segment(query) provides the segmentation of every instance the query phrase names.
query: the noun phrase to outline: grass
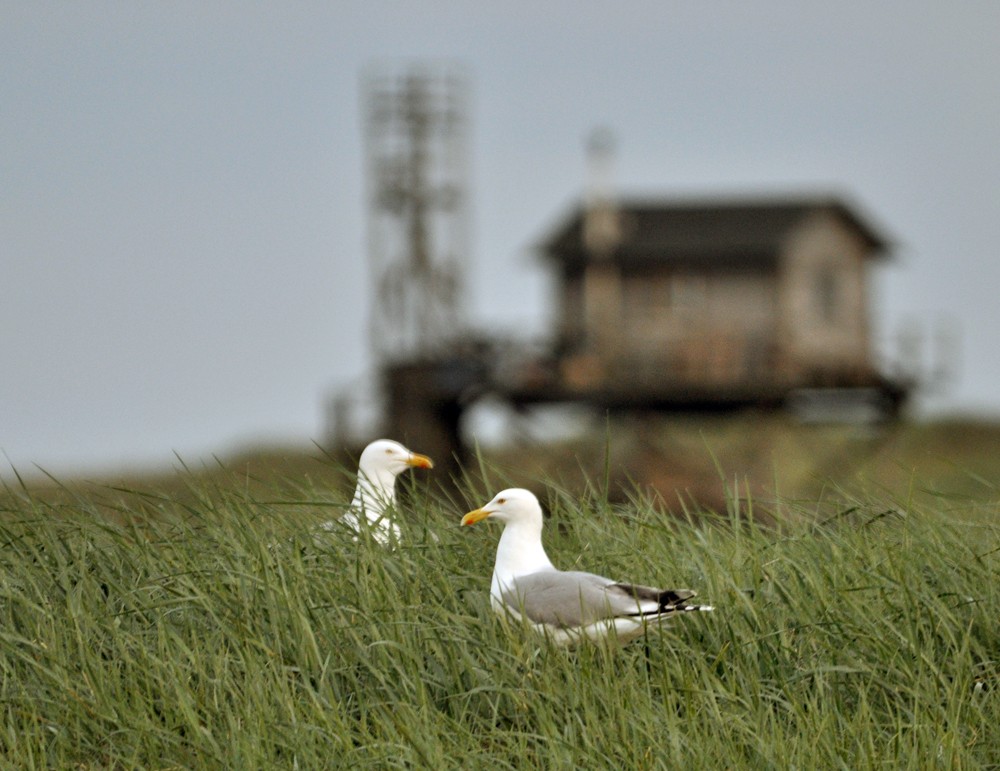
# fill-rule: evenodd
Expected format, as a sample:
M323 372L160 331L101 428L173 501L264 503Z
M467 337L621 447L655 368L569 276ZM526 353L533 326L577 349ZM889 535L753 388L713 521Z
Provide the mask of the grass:
M393 552L337 532L318 539L313 530L344 497L307 484L225 485L193 480L183 495L106 488L46 498L16 487L3 498L0 529L0 765L24 768L452 768L475 769L575 768L1000 769L1000 520L995 509L962 519L886 495L829 497L820 503L785 502L771 514L778 525L764 529L747 518L747 501L730 490L727 513L683 516L636 492L628 503L608 503L603 479L579 494L541 483L533 485L550 509L545 541L557 565L666 585L689 586L718 610L681 619L666 631L617 651L596 645L573 651L553 648L494 617L487 596L498 528L458 528L463 510L485 502L504 482L490 467L461 500L450 503L416 488L406 503L405 545Z

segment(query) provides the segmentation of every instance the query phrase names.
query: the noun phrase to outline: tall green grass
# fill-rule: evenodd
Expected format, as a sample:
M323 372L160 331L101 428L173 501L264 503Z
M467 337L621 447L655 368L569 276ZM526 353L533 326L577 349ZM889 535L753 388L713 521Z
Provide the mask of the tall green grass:
M183 498L109 490L48 503L20 489L7 494L0 517L0 755L1 765L28 768L589 768L1000 769L1000 520L990 511L972 523L884 498L826 501L820 521L810 504L783 502L775 528L759 528L734 493L725 515L669 513L639 494L627 505L609 505L599 483L581 497L540 483L535 488L551 511L544 539L556 564L650 583L694 588L718 610L694 615L619 651L597 645L572 651L553 648L492 615L487 596L498 528L458 528L461 513L496 492L481 483L453 503L415 491L405 506L405 544L393 552L338 531L317 535L314 528L345 499L322 490L282 488L271 496L240 487L193 487Z

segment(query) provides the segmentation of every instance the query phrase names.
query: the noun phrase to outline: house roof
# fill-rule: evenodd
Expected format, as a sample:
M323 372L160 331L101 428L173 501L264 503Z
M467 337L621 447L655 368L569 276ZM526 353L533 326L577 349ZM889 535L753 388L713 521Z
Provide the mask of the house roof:
M819 213L832 213L858 234L870 248L872 256L884 255L890 243L860 215L856 208L833 196L791 196L784 198L625 200L616 202L621 224L621 239L611 255L618 261L639 262L670 260L774 260L790 232L807 217ZM589 256L583 245L583 203L577 203L571 211L539 246L543 255L565 262L583 262Z

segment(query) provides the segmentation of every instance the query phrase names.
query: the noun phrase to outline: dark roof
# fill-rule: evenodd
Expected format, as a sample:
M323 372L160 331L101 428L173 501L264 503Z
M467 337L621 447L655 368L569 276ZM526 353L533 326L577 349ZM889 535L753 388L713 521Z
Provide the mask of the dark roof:
M870 247L873 255L885 253L889 244L854 208L835 197L790 196L786 198L635 200L618 201L616 205L621 217L621 240L613 254L614 259L634 262L659 261L666 259L693 260L736 258L773 260L781 250L785 238L805 217L818 212L832 212L859 234ZM588 257L582 242L583 204L577 203L564 221L539 245L542 254L563 261L581 261Z

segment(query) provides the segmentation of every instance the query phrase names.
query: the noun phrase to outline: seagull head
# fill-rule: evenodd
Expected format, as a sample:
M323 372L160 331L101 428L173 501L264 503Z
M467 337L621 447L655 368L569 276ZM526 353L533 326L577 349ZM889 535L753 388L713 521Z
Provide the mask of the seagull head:
M433 468L433 463L429 457L412 451L396 441L381 439L369 444L362 453L359 460L359 470L362 476L369 478L376 478L387 472L394 477L410 467L425 468Z
M542 520L542 513L540 505L536 496L528 490L519 488L512 488L501 491L488 503L482 507L464 514L461 525L471 525L488 518L492 518L505 524L526 524L541 528Z

